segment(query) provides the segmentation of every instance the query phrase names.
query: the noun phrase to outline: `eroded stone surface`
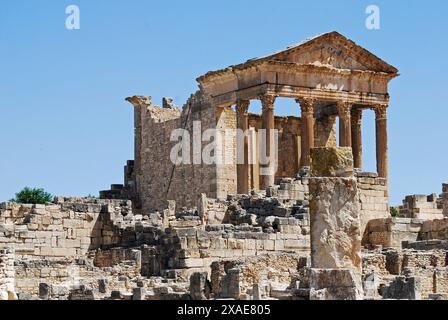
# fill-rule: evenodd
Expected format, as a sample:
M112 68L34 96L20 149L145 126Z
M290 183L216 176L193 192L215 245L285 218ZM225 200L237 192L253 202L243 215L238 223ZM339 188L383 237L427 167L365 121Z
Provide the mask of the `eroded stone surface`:
M312 268L327 268L331 269L344 268L353 268L360 272L361 266L361 239L359 215L359 198L356 179L352 178L310 178L310 212L311 228Z
M311 172L311 176L316 177L348 177L353 176L353 160L352 149L348 147L327 147L323 148L314 148L311 153L312 161Z

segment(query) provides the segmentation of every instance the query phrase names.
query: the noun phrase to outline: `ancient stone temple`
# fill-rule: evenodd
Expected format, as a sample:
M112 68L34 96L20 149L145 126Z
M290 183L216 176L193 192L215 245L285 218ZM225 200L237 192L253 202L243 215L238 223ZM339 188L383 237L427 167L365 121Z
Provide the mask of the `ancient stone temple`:
M206 74L198 78L199 88L180 110L170 98L164 98L162 107L153 104L151 97L135 96L125 99L135 107L135 159L127 162L124 173L124 184L113 184L110 190L100 192L100 198L59 196L45 204L0 203L0 300L92 300L180 300L229 299L243 300L448 299L448 184L443 184L441 194L407 196L393 215L389 205L388 182L387 133L388 84L399 72L394 68L338 33L331 32L270 55ZM361 116L365 109L375 110L377 172L362 172ZM294 99L301 116L275 116L282 107L280 97ZM261 114L249 113L249 106L258 99L262 106Z
M362 169L362 158L361 121L363 110L373 109L376 116L376 147L378 176L387 180L388 173L387 138L387 110L389 102L388 82L398 75L398 70L335 31L330 32L264 57L249 60L243 63L207 73L198 78L199 88L181 110L174 106L171 99L165 97L162 108L154 105L150 97L135 96L127 99L135 108L135 161L128 180L132 180L132 186L124 184L128 195L145 212L165 208L167 200L175 200L179 206L196 206L198 197L203 192L210 198L225 199L228 194L243 194L255 190L262 190L279 183L281 178L295 177L301 168L310 166L310 152L313 147L328 147L333 146L352 147L355 168ZM201 156L202 149L210 142L203 139L202 145L196 146L190 141L193 158L188 163L173 164L169 157L175 143L169 136L177 128L187 129L192 141L211 128L223 132L229 129L241 129L246 133L242 141L237 142L235 136L225 136L225 142L216 146L217 154L229 160L208 164L202 161L194 162L194 157ZM301 112L300 116L281 117L274 114L283 107L275 102L278 97L293 98ZM266 134L266 156L271 156L278 149L278 160L263 164L258 153L260 138L256 133L263 129ZM253 114L248 112L249 105L256 100L261 101L262 114ZM102 194L109 198L114 192L122 196L123 188L115 186L115 190ZM278 146L271 138L270 131L278 129ZM336 138L336 118L339 118L339 142ZM268 170L266 174L259 174L262 169ZM245 161L237 163L238 156Z

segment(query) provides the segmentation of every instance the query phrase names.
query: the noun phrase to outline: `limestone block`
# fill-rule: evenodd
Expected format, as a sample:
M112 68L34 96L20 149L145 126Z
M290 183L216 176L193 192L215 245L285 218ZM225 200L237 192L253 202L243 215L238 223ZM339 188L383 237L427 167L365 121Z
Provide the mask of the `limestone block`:
M182 268L191 268L204 267L204 261L203 259L195 258L190 258L186 259L180 259L179 262L179 266Z
M273 251L275 246L275 244L274 240L264 240L264 249L269 251Z
M323 148L313 148L311 152L312 161L311 172L311 176L318 177L348 177L353 176L353 157L351 148L343 147L327 147Z
M310 300L363 300L363 289L360 276L355 273L353 269L318 269L312 268L310 276Z
M399 276L394 279L395 280L388 285L383 291L383 298L388 299L394 299L417 300L421 300L421 292L422 286L420 277L411 277L407 278L403 276Z
M352 178L310 178L310 194L311 246L312 267L317 268L352 268L361 271L361 238L359 212L359 198L356 179Z
M279 251L284 250L285 247L284 240L275 240L274 247L275 251Z

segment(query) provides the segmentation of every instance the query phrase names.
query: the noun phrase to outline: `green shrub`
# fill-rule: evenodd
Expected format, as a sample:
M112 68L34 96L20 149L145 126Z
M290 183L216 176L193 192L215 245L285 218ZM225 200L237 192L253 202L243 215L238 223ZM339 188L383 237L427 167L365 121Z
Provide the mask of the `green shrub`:
M45 192L44 189L38 188L33 188L25 187L24 189L17 193L16 192L15 198L11 201L23 204L44 204L52 201L54 197L49 193Z
M398 212L397 208L393 207L390 207L390 213L392 217L396 217L398 216Z

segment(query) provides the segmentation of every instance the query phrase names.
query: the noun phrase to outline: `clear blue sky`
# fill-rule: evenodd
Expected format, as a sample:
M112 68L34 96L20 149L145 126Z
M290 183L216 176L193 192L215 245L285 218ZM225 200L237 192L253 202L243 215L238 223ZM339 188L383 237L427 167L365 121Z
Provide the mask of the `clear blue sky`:
M156 102L164 96L173 96L177 105L182 105L190 94L196 90L196 77L209 70L217 69L278 50L309 37L329 31L336 30L363 46L399 69L401 76L393 80L390 87L391 103L389 114L389 149L392 204L399 204L405 194L441 192L441 183L447 180L448 155L446 122L448 118L447 61L448 2L444 0L408 1L351 0L329 1L207 1L39 0L2 0L0 6L0 151L0 200L7 200L24 186L41 187L56 195L81 195L94 194L114 183L122 183L124 161L133 158L133 111L124 98L133 94L151 95ZM375 170L374 125L373 115L368 112L364 118L364 160L367 170ZM81 12L81 30L69 31L65 28L65 7L70 4L79 5ZM381 8L381 29L372 31L365 28L365 9L371 3ZM282 114L298 114L298 107L282 99L275 109Z

